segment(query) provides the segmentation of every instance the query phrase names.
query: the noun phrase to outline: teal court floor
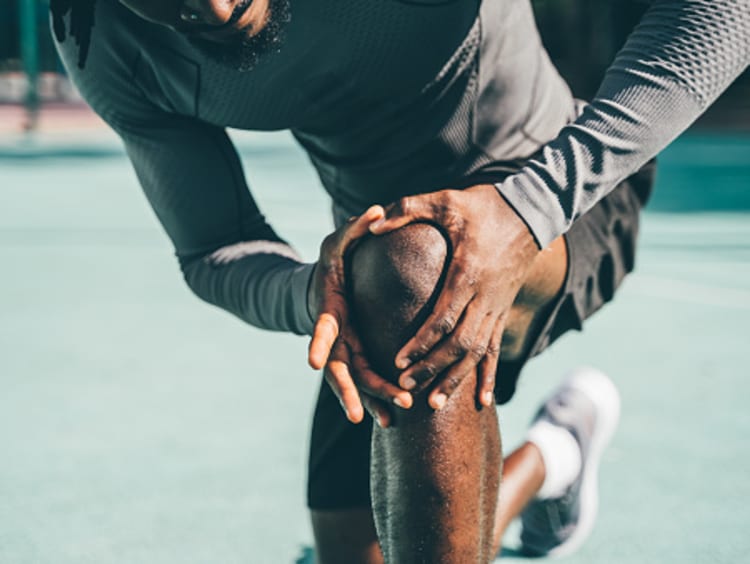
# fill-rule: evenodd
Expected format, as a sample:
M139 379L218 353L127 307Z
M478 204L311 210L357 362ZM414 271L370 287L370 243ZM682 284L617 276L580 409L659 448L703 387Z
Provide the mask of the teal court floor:
M258 331L195 299L184 285L170 247L140 191L124 155L110 137L94 143L51 140L0 143L0 564L312 564L311 537L304 502L307 436L319 375L305 367L306 339ZM679 139L663 155L656 194L644 218L637 272L626 280L615 302L590 321L584 333L567 336L527 367L516 399L499 413L506 449L518 443L536 404L570 367L589 363L610 373L624 398L621 425L603 462L600 517L590 541L567 562L586 564L743 563L750 559L750 408L750 137L692 136ZM309 260L315 259L318 242L330 228L328 202L304 156L284 134L237 138L254 191L269 219ZM506 539L506 562L522 562L514 553L516 529Z

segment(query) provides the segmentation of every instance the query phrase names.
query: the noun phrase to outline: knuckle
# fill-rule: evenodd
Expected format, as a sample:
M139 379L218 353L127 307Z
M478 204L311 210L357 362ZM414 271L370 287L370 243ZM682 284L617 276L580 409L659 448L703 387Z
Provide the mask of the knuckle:
M423 363L417 375L418 380L425 381L433 378L437 375L438 371L437 366L432 363Z
M396 209L400 211L404 215L409 215L413 207L412 203L412 199L409 197L402 197L397 201L396 205Z
M456 209L452 207L446 214L446 222L451 229L457 231L463 231L465 224L465 219Z
M472 349L473 340L467 334L461 334L456 336L453 340L453 344L452 351L454 354L454 356L464 356L469 353Z
M413 362L418 360L422 358L429 353L430 349L430 344L426 341L419 340L416 344L415 348L409 355L410 360Z
M487 352L487 346L479 344L472 347L470 351L471 356L477 363L481 360L486 356Z
M450 314L445 314L437 320L434 324L432 328L433 332L439 335L444 336L451 333L456 323L455 315Z
M460 204L460 191L448 189L439 192L439 202L447 211L451 211L456 209Z
M495 342L491 342L486 345L485 355L488 356L497 356L500 352L500 344Z

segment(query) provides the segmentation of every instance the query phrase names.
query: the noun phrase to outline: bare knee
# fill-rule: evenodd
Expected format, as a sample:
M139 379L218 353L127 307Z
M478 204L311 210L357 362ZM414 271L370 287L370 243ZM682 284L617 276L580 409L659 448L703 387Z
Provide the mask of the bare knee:
M366 238L357 247L349 260L351 300L355 323L367 350L369 359L383 375L395 381L397 374L392 361L396 352L415 332L428 315L440 290L442 279L449 256L449 245L440 231L432 225L422 223L408 225L387 235ZM510 312L502 343L501 357L505 360L517 359L530 344L529 339L546 319L551 304L564 284L567 271L567 252L564 240L561 236L535 260Z
M448 245L442 233L435 227L422 223L408 225L387 235L367 237L358 244L349 260L350 299L354 321L370 361L383 376L395 381L397 374L394 363L395 355L428 316L441 287L441 280L448 256Z
M371 479L373 509L379 537L386 561L403 563L452 561L461 562L486 561L491 549L490 534L499 481L500 441L495 409L478 409L475 400L476 377L465 377L443 409L436 412L429 407L424 394L416 396L414 406L408 410L397 410L394 426L384 429L374 427L372 439ZM349 262L350 298L355 324L371 363L378 372L395 382L399 373L394 364L395 355L428 316L441 289L446 264L449 259L449 247L442 233L430 225L415 223L382 237L364 239L354 251Z

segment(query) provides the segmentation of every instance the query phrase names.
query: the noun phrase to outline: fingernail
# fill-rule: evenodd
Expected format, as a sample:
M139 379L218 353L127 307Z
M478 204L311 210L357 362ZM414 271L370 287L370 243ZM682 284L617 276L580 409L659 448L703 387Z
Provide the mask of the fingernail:
M397 359L396 360L395 364L397 368L403 370L409 367L410 363L410 359L403 357Z
M410 390L416 387L417 383L413 378L409 377L405 377L402 381L403 381L403 385L402 387L407 390Z
M493 393L489 391L488 391L484 393L483 397L485 406L490 407L491 407L493 402L494 396L493 398Z
M371 231L375 231L385 223L385 218L381 218L371 223L369 227Z
M440 393L435 396L433 400L433 406L435 410L439 410L443 408L445 405L447 401L447 396L444 394Z
M397 406L403 409L409 409L410 407L409 402L408 402L404 400L400 397L396 397L393 399L393 403Z

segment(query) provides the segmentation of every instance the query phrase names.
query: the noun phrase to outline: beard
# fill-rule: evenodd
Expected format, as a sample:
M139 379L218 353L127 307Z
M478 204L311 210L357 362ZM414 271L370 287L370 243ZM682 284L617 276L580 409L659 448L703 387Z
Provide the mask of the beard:
M218 43L197 37L189 38L190 43L198 50L211 60L223 66L239 72L247 72L253 69L264 56L270 53L279 51L283 43L286 26L291 19L290 10L290 0L271 0L269 6L270 13L267 23L260 32L250 37L243 37L235 42L229 43Z

